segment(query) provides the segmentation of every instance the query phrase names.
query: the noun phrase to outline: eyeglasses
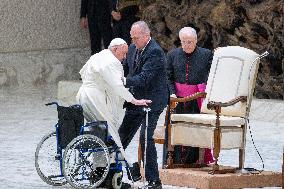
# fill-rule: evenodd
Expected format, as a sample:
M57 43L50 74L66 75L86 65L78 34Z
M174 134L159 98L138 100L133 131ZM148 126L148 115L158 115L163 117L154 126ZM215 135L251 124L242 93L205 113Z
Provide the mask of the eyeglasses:
M129 37L133 40L131 41L136 41L142 39L140 38L144 38L148 35L146 34L142 34L135 36L131 36Z
M134 41L138 40L143 36L134 36L136 37L132 37L130 38Z
M188 45L190 45L194 43L194 41L183 41L182 39L181 44Z

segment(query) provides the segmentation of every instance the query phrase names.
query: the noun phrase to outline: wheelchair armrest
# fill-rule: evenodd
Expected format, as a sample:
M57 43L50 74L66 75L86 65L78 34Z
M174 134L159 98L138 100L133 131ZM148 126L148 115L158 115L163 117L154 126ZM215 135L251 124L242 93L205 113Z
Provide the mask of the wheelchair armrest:
M52 102L44 104L47 106L54 105L56 105L58 108L59 104L56 102Z

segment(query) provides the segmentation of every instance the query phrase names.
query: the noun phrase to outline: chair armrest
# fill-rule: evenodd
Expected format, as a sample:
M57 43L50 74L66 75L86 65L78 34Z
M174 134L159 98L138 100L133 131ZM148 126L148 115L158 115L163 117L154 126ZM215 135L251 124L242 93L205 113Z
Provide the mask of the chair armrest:
M227 102L221 102L209 101L207 105L207 108L212 110L214 109L215 111L217 107L221 108L222 107L226 107L231 106L239 102L246 102L247 100L247 96L240 96Z
M204 92L198 92L196 93L195 93L191 95L181 98L170 97L170 101L171 103L174 102L185 102L193 100L199 98L204 98L206 97L206 93Z

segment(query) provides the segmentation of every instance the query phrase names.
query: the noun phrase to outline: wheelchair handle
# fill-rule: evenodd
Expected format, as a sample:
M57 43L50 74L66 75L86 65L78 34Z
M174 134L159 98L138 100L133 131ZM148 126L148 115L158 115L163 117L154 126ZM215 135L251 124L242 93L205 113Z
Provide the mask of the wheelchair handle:
M58 107L60 105L56 102L53 102L45 104L46 106L55 105Z
M147 113L152 110L151 109L151 108L148 107L144 107L143 110L144 111Z

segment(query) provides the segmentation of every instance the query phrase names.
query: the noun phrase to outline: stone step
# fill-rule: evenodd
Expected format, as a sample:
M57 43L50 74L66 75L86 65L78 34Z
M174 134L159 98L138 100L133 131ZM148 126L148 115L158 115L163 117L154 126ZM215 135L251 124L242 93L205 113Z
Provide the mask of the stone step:
M212 175L208 173L209 168L177 168L173 169L160 169L160 177L163 184L184 187L196 188L201 189L224 189L251 188L274 187L278 187L282 186L282 175L280 172L264 171L259 174L254 174L246 172L242 172L222 174L216 174Z

